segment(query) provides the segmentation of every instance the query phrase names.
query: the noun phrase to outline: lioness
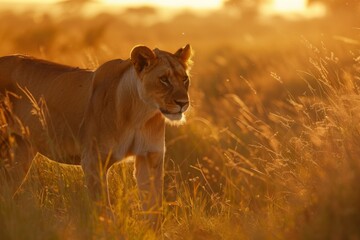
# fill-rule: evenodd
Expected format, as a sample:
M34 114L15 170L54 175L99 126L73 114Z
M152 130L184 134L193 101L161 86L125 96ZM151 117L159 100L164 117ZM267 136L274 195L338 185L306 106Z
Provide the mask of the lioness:
M56 160L78 162L83 168L87 185L92 196L97 199L102 191L102 186L106 186L106 172L114 163L131 155L135 156L135 175L143 206L144 211L160 212L162 204L163 178L163 162L165 149L164 128L166 119L170 121L182 121L189 106L188 88L189 84L189 72L192 53L191 47L187 45L173 54L159 49L152 50L145 46L137 46L132 49L129 60L113 60L105 63L95 70L88 70L58 64L21 55L0 57L0 90L2 101L10 103L1 107L7 118L7 126L12 135L16 137L17 146L14 157L16 168L26 172L36 152L40 152ZM154 213L149 215L149 219L155 224L159 223L159 215ZM24 130L28 129L28 136L24 138Z

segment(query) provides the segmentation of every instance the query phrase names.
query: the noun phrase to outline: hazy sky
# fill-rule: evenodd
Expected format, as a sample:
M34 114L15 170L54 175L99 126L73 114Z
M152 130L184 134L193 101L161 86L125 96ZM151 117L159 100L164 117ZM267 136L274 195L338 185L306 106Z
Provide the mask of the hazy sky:
M170 0L166 1L162 0L135 0L137 1L131 0L103 0L103 2L110 4L114 4L135 5L150 5L148 4L167 7L184 7L203 8L217 8L221 7L222 3L222 0Z
M222 6L223 0L98 0L98 2L104 3L104 6L110 6L113 4L120 6L134 6L147 5L165 7L175 8L179 8L208 9L217 9ZM288 15L294 14L306 16L308 17L321 16L326 12L324 6L314 6L308 7L307 4L308 0L270 0L269 4L263 6L261 11L265 14L277 14ZM13 3L55 3L60 1L58 0L0 0L0 2Z
M147 5L151 5L167 7L182 7L201 8L205 8L209 9L220 8L222 4L223 0L98 0L101 2L108 4L113 4L130 6ZM272 6L280 11L300 11L307 7L306 6L307 0L272 0L273 4ZM0 0L0 2L13 2L34 3L54 3L60 0Z
M222 0L164 0L110 0L101 0L98 2L102 2L106 4L112 4L132 6L147 5L151 5L167 7L180 7L203 8L217 8L221 7L222 3ZM60 1L58 0L0 0L0 2L13 2L22 3L20 2L27 3L54 3Z

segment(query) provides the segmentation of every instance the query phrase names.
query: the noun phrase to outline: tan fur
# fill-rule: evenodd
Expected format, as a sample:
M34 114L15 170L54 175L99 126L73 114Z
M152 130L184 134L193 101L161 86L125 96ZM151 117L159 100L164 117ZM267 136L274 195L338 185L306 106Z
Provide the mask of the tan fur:
M112 164L131 155L136 156L135 165L135 175L145 211L156 211L148 217L155 225L159 225L159 217L156 213L161 209L162 197L163 160L165 148L164 131L165 117L172 121L181 121L184 112L189 106L187 74L191 55L191 49L188 45L173 54L156 49L152 50L144 46L133 47L130 60L113 60L105 63L95 70L80 69L20 55L0 57L0 88L3 98L9 90L14 94L10 99L12 104L10 112L19 119L24 127L29 129L30 135L26 138L22 137L19 124L11 123L8 127L14 135L20 136L15 158L18 163L26 162L27 167L34 154L38 151L58 161L77 163L81 162L89 189L95 199L99 197L102 188L106 183L106 172Z

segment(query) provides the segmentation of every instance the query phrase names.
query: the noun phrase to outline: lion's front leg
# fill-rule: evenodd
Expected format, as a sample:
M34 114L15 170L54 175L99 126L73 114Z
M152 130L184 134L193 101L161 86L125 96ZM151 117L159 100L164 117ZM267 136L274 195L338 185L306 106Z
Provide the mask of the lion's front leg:
M108 199L107 172L110 167L103 163L104 161L102 157L92 151L88 152L85 151L82 155L81 165L84 172L85 180L86 185L87 185L90 196L94 201L100 203L106 208L109 203Z
M137 156L135 163L135 175L139 192L143 210L152 226L156 229L160 228L161 224L162 216L162 210L163 188L163 164L164 152L154 152L152 153L148 153L144 156Z

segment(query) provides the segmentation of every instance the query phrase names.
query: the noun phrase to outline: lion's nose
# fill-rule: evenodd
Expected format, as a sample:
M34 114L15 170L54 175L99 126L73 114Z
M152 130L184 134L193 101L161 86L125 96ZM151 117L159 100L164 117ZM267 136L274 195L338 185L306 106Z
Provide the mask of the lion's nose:
M175 100L174 102L178 105L180 106L182 112L186 111L189 106L189 101L187 99L181 100L181 99L179 100Z

